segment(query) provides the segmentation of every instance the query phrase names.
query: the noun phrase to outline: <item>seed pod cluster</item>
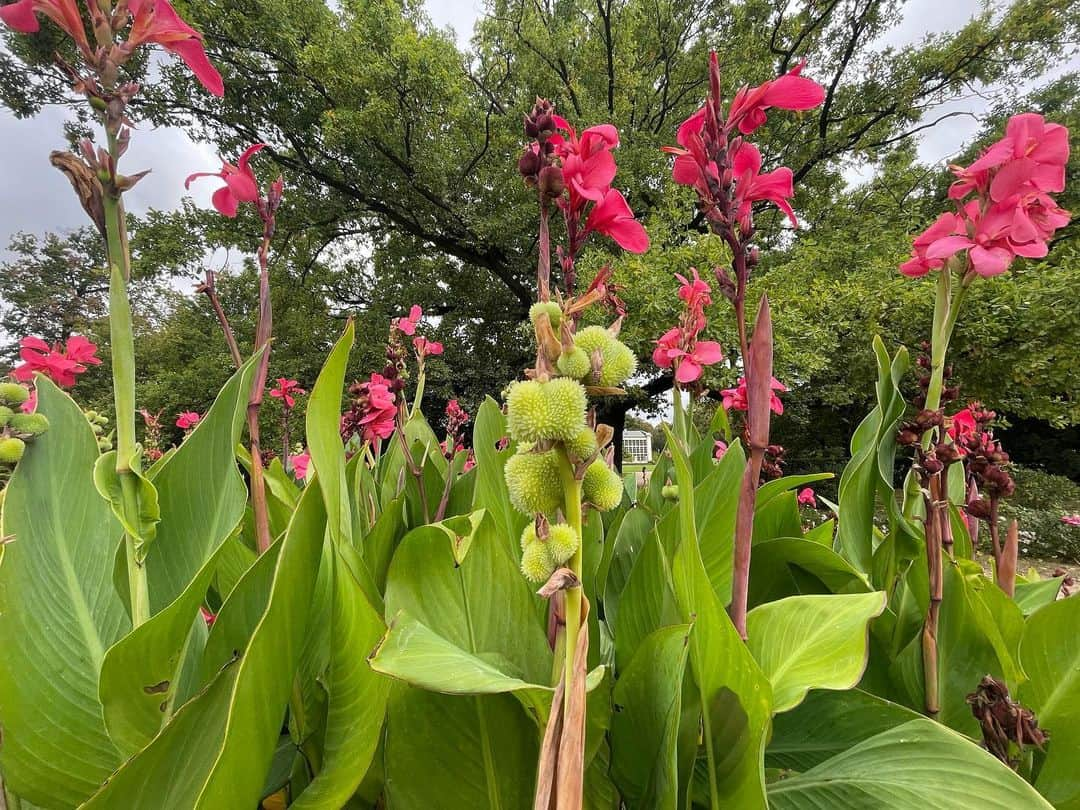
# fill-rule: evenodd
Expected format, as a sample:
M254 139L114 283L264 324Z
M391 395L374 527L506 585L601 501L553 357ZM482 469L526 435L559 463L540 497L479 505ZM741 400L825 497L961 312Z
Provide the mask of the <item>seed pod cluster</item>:
M18 463L25 454L27 443L46 432L49 427L48 419L41 413L24 413L19 409L29 400L29 392L25 387L13 382L0 383L0 465L12 466Z

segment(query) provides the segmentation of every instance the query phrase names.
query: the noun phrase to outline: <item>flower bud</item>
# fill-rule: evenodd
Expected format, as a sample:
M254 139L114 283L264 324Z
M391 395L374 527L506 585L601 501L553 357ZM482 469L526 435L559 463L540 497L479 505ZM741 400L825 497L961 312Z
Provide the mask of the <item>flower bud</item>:
M12 437L0 438L0 463L7 464L15 464L19 462L25 451L25 444L21 439Z
M518 169L520 174L525 178L536 178L542 166L542 161L540 155L532 149L527 149L518 161Z
M557 458L553 450L542 453L520 452L509 458L503 470L511 501L518 510L529 515L554 513L562 504L562 491Z
M39 413L18 413L12 415L8 423L9 429L14 433L26 436L37 436L42 434L48 430L49 424L47 417Z
M0 402L15 406L25 403L29 398L29 391L23 386L17 383L6 382L0 384Z
M621 504L623 493L623 487L621 477L601 459L596 459L587 469L582 482L582 488L584 499L600 511L608 511Z

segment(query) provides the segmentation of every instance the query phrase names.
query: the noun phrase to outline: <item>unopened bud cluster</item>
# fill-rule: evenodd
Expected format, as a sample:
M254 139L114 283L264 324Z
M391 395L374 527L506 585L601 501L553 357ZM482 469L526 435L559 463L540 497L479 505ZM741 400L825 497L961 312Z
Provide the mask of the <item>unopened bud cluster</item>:
M26 443L43 434L49 427L48 419L42 414L34 413L24 413L18 410L29 398L29 391L18 383L6 382L0 384L0 465L12 466L18 463L26 452Z

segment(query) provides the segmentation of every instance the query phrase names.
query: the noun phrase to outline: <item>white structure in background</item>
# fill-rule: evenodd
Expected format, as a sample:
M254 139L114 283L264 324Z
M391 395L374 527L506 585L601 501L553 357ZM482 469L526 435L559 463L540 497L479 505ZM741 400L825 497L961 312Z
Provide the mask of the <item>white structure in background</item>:
M626 430L623 434L623 463L643 464L652 463L652 438L649 433L639 430Z

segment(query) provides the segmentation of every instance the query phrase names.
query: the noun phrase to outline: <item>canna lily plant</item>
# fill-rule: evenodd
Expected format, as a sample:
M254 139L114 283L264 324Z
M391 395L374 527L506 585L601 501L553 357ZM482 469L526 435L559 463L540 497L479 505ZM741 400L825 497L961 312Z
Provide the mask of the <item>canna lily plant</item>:
M1003 139L967 168L953 167L955 207L915 238L906 276L936 275L936 314L910 409L905 399L908 351L873 342L879 370L875 406L856 430L835 505L811 488L828 475L784 476L769 426L787 388L774 378L770 303L747 301L760 255L754 216L773 205L797 225L791 170L766 170L751 137L774 111L813 109L824 94L802 67L725 100L717 58L710 59L708 99L675 133L673 181L693 189L703 219L730 250L730 266L714 269L717 293L732 304L739 344L728 348L741 375L706 431L692 415L725 348L707 336L714 288L694 267L677 276L680 320L657 340L652 361L674 384L668 447L647 481L612 467L612 429L597 420L598 399L623 395L637 373L637 357L618 337L627 313L608 265L585 286L576 277L582 252L602 238L631 253L650 249L649 237L615 182L618 131L608 123L578 129L541 98L526 116L518 170L538 202L536 302L528 313L536 360L503 393L469 414L454 399L436 429L422 415L426 373L444 349L418 305L388 324L384 366L358 381L346 378L356 330L350 322L310 389L273 367L269 256L285 180L259 180L269 149L258 143L219 170L213 208L229 218L250 204L260 220L258 323L253 346L240 346L208 275L201 287L237 368L208 410L169 416L185 434L178 446L163 447L162 414L140 409L144 443L137 442L133 335L122 196L144 175L120 173L138 87L122 82L124 63L150 42L179 55L211 94L225 89L194 32L165 0L20 0L0 6L0 21L30 34L46 19L73 39L83 62L65 66L105 135L58 160L109 248L113 418L81 409L70 393L98 362L96 346L79 336L58 347L28 336L9 380L0 389L0 728L0 803L10 808L405 808L659 809L1078 807L1080 600L1057 598L1061 583L1017 574L1017 526L1001 527L998 507L1015 489L990 409L960 400L945 360L966 289L984 276L1004 274L1014 257L1039 258L1068 216L1052 199L1063 188L1068 132L1031 114L1011 119ZM281 455L260 446L264 393L281 403ZM897 492L892 471L899 448L911 448L910 474ZM990 539L992 571L976 560L981 533Z

